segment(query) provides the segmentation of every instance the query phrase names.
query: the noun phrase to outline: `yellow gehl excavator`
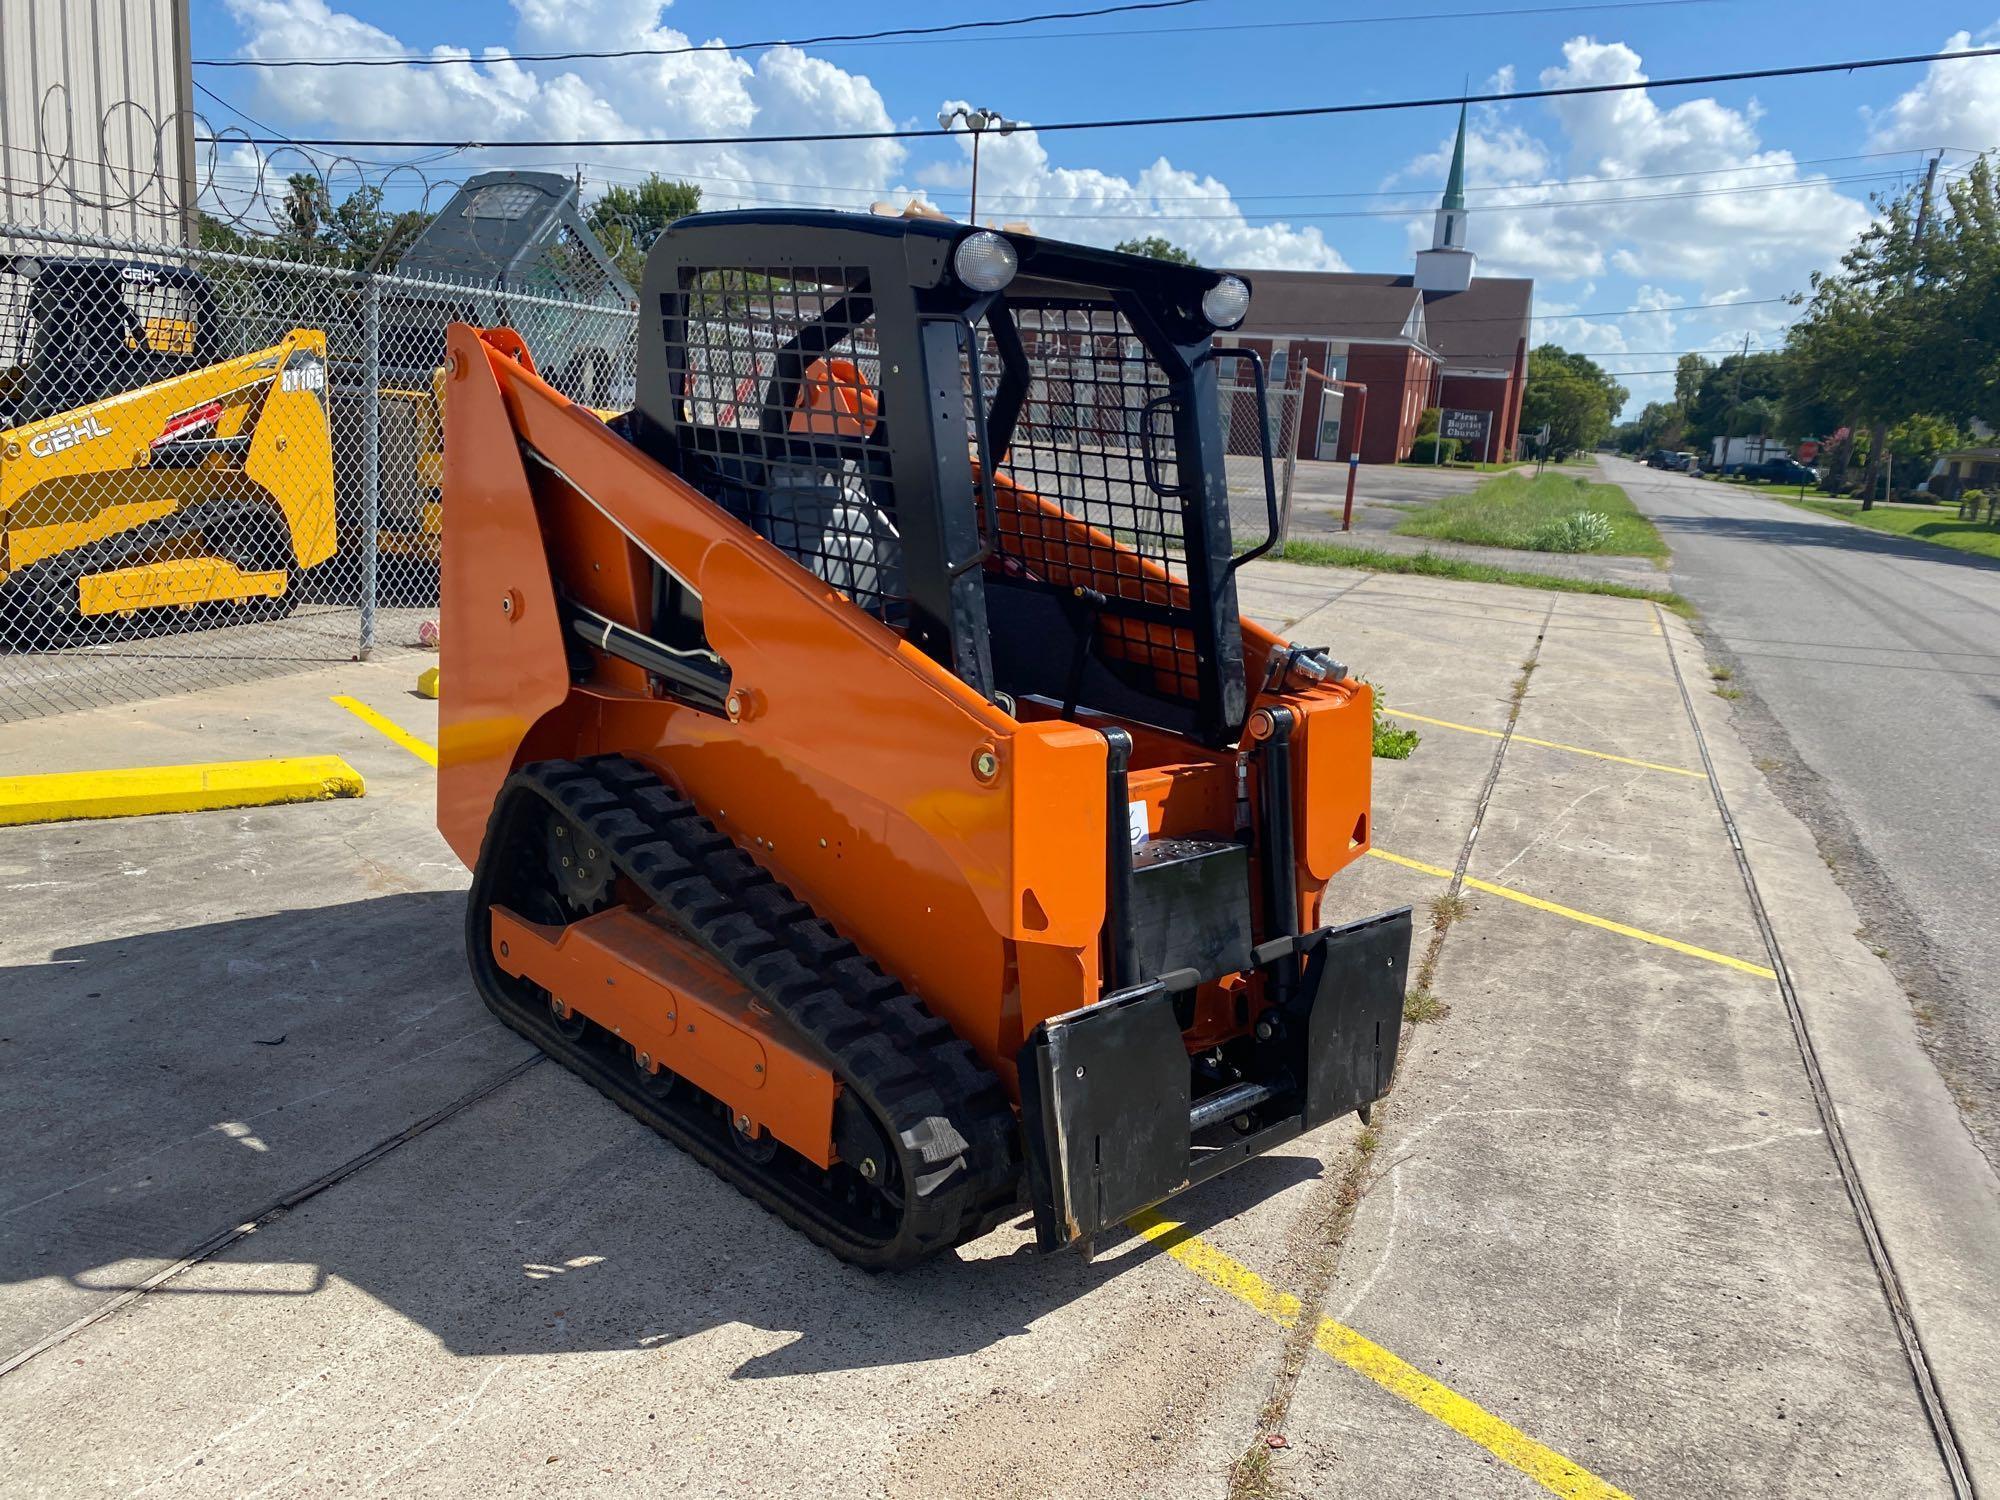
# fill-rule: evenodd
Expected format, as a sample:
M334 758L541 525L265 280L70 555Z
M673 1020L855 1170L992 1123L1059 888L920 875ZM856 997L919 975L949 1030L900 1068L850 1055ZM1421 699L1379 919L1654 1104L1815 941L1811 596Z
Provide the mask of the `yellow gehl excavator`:
M108 259L0 256L0 645L40 644L82 619L226 604L261 613L284 613L296 600L297 575L335 554L337 531L327 404L327 348L323 331L295 327L269 347L228 358L220 347L214 297L204 276L183 268Z

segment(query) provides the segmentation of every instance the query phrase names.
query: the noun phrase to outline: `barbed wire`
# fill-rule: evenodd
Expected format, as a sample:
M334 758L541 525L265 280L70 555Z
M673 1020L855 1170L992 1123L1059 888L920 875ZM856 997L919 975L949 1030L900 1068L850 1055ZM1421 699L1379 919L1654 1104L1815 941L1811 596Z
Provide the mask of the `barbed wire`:
M424 161L393 161L295 143L259 144L244 125L217 125L195 106L157 114L135 100L114 104L92 122L80 122L66 88L57 82L40 97L33 144L0 143L0 196L7 219L31 228L81 227L83 218L130 215L153 219L153 238L297 263L337 264L365 272L389 269L474 173L435 171L438 162L467 155L465 147L441 152ZM599 204L584 216L605 254L629 267L642 256L659 224ZM218 98L217 102L262 132L271 128ZM470 218L466 226L476 243L486 223ZM593 257L579 252L576 270Z
M243 125L217 124L193 106L157 114L139 101L124 100L107 107L94 122L79 121L65 85L56 82L45 90L38 104L34 144L0 146L0 176L11 199L32 201L47 220L78 211L93 214L150 213L167 220L199 212L219 227L275 240L313 213L321 225L358 193L373 195L372 207L387 215L432 216L462 184L464 178L434 174L418 163L381 161L352 153L294 144L256 145ZM311 190L295 178L314 178Z

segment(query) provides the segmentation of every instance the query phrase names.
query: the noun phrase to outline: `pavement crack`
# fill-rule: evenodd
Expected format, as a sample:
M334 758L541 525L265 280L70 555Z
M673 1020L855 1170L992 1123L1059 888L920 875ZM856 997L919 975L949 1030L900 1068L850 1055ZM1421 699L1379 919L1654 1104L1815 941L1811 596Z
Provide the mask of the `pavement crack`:
M211 1236L192 1251L34 1344L0 1362L1 1379L79 1333L289 1214L295 1209L419 1137L518 1078L546 1059L539 1051L424 1118L372 1146L304 1186L293 1189L244 1220Z

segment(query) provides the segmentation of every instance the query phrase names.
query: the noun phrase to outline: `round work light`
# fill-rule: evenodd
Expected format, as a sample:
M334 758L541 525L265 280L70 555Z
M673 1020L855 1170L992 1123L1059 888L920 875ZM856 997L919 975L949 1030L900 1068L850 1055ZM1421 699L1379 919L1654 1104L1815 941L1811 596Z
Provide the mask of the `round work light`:
M1202 296L1201 307L1203 317L1217 330L1231 329L1240 324L1247 315L1250 302L1250 288L1240 277L1225 275Z
M1011 243L1002 236L991 231L982 230L968 236L957 245L953 255L953 268L959 280L968 287L979 292L997 292L1010 283L1018 269L1018 255Z

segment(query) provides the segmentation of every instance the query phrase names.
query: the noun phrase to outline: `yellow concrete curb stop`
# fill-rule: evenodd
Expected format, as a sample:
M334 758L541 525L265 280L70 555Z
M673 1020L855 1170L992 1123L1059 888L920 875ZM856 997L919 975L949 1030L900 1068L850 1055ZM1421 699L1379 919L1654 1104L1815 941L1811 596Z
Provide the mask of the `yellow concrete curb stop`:
M425 669L418 677L416 691L420 696L434 700L439 697L440 670L437 666Z
M363 796L365 788L361 775L336 755L0 777L0 827L70 820L213 810Z

